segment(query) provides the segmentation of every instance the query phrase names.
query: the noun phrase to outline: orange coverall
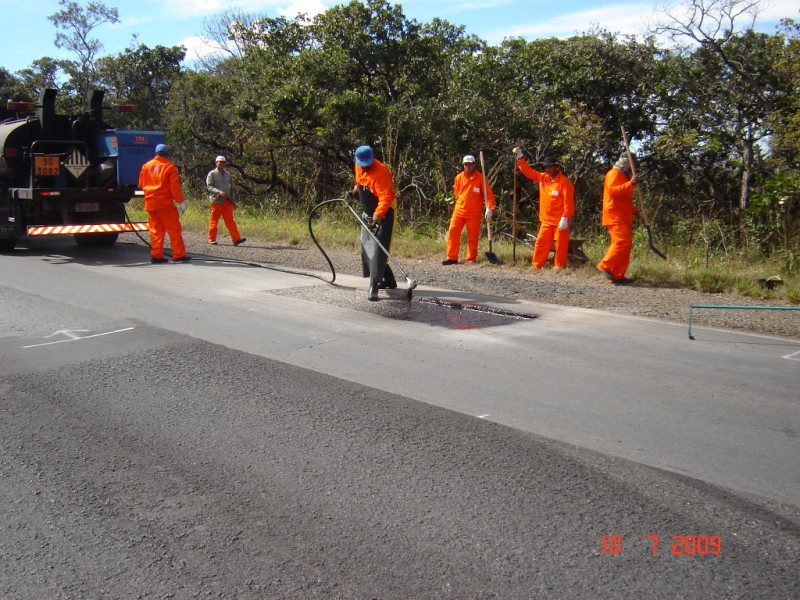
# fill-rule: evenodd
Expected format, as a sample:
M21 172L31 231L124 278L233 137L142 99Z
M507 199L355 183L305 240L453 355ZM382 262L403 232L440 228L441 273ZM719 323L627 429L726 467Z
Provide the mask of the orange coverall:
M467 230L467 243L466 262L473 262L477 260L478 244L482 219L484 215L484 203L483 186L485 180L482 173L476 170L470 176L464 171L457 174L454 180L454 192L456 199L449 226L446 249L448 260L458 260L461 234L465 225ZM490 186L486 180L486 189L489 208L493 210L495 205L495 197Z
M165 234L169 235L174 260L182 258L186 253L184 242L182 236L179 212L174 202L182 203L184 199L177 169L173 163L163 156L158 155L143 165L139 177L139 188L144 191L144 208L148 213L148 224L151 240L151 256L156 259L162 259Z
M377 206L371 216L378 216L385 218L389 209L396 209L396 192L395 194L391 173L384 163L374 158L372 165L367 170L355 164L355 180L358 185L368 187L372 193L378 200Z
M607 227L611 240L610 246L602 260L598 263L597 268L601 271L610 273L615 280L623 278L630 262L630 256L632 245L632 222L637 209L633 201L634 191L634 186L627 174L616 168L612 168L607 172L604 182L602 224Z
M355 164L355 182L361 188L359 192L363 213L368 217L381 217L383 221L374 234L386 250L391 251L391 247L397 203L391 172L387 166L377 159L373 159L372 164L366 169ZM370 287L377 285L385 280L395 282L394 274L388 264L388 258L383 251L379 251L376 257L370 259L365 249L362 231L362 273L364 277L370 277Z
M559 232L558 224L562 216L571 219L574 214L574 186L561 172L554 178L543 172L536 171L529 166L524 157L516 163L523 175L539 184L539 212L540 228L536 239L531 265L540 270L545 264L555 237L555 249L554 268L565 268L567 264L567 258L569 243L569 228Z

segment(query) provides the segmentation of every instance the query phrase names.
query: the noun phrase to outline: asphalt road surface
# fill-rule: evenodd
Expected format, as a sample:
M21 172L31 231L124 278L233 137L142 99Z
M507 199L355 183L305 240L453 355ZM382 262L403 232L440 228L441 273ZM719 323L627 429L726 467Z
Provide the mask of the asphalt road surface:
M149 265L145 249L125 246L93 251L47 240L0 259L0 508L2 516L0 598L552 598L643 597L797 598L800 528L798 455L800 347L792 341L700 329L691 343L681 327L651 321L421 288L410 305L398 295L369 304L361 279L330 286L312 278L244 265L197 260L187 265ZM500 314L449 310L426 300L467 302L539 317L505 322Z

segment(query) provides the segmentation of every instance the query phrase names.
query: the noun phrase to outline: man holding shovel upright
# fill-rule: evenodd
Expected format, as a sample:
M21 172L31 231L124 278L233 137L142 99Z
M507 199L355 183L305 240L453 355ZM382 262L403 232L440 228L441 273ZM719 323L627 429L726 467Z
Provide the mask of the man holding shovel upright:
M574 185L563 175L560 164L552 157L543 157L542 164L544 172L536 171L529 166L520 147L516 147L512 150L517 166L523 175L539 184L539 212L540 228L537 235L532 258L532 264L535 269L542 270L547 260L555 237L555 245L554 270L566 269L569 243L569 228L570 220L574 214Z
M495 204L495 197L488 182L476 168L475 157L471 155L465 155L462 161L463 171L457 174L454 180L455 203L448 230L446 251L448 256L441 264L448 265L458 264L461 234L465 225L467 230L467 241L466 262L473 263L477 262L478 244L481 226L481 216L490 220ZM484 209L484 181L486 188L486 206Z
M390 248L397 204L391 172L385 164L374 158L372 147L365 145L357 148L355 152L355 185L350 194L361 201L363 217L370 229L386 250L390 252ZM361 237L362 275L370 278L368 301L378 301L378 289L395 289L397 285L393 272L387 263L388 257L362 227Z
M624 277L630 261L632 242L632 222L637 209L634 203L634 190L638 182L638 176L632 174L631 164L627 153L623 153L619 159L607 173L604 180L602 224L607 227L611 240L609 248L597 267L611 284L624 284L631 281Z

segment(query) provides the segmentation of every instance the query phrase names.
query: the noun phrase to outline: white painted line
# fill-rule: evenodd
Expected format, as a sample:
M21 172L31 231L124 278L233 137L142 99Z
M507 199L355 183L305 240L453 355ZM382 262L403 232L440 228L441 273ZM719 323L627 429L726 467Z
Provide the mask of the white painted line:
M487 419L492 415L488 414L480 414L482 415L478 415L477 418L482 419Z
M800 351L787 355L782 358L792 360L796 360L800 361Z
M23 346L22 349L26 349L44 346L76 341L98 337L118 333L134 330L133 326L128 328L112 331L80 337L74 336L71 333L71 329L69 333L66 331L55 332L69 335L69 339L55 341L38 344ZM83 332L88 330L79 330Z

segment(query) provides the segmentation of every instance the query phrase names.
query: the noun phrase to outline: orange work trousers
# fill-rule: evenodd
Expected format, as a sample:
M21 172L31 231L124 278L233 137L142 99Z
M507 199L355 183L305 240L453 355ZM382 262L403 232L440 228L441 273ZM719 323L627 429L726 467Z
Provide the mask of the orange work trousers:
M555 247L554 268L566 268L569 243L569 228L559 232L557 223L552 223L542 222L536 240L532 260L532 264L534 268L541 269L546 264L553 241L555 238Z
M611 243L603 259L597 264L597 268L602 271L609 272L615 279L619 279L623 278L629 265L632 246L632 230L630 225L611 225L607 226L608 231L611 238Z
M151 254L152 258L163 259L163 248L165 239L165 235L169 235L173 260L182 258L186 253L184 242L182 238L182 231L178 209L173 204L167 208L148 211L148 226L150 234Z
M460 216L454 213L451 218L448 231L446 251L448 260L458 260L460 245L460 240L464 226L466 226L467 232L467 241L466 262L475 262L477 259L479 238L480 234L482 215L479 214L473 217L466 217Z
M234 206L230 199L226 199L223 203L211 203L211 213L209 225L208 238L209 241L216 241L218 230L218 221L222 218L233 242L239 241L240 237L238 229L234 219Z

